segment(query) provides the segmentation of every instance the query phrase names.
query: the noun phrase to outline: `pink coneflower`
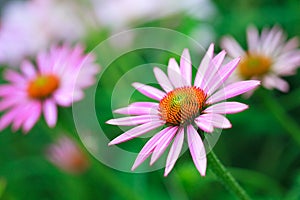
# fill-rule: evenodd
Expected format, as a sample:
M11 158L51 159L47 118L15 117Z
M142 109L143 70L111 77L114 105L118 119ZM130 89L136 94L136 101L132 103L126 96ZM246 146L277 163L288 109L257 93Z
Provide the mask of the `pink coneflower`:
M289 86L287 82L279 77L282 76L294 75L300 64L300 52L298 48L298 38L293 38L286 42L286 37L282 29L275 25L272 29L264 28L260 37L257 29L251 25L247 31L247 38L248 50L244 51L240 45L230 36L222 38L221 45L227 51L231 57L241 56L241 61L232 77L235 80L239 80L256 79L261 80L263 86L268 89L272 89L275 88L283 92L287 92L289 90Z
M153 164L161 155L173 140L166 162L165 177L170 172L179 156L183 144L184 134L187 134L187 139L191 155L195 165L202 176L204 176L206 171L206 154L204 146L200 136L196 129L199 127L202 131L210 133L216 128L230 128L231 125L227 118L222 115L227 114L236 113L245 110L248 106L244 104L236 102L220 102L246 92L258 86L260 81L242 81L227 85L223 88L224 82L234 70L239 62L239 58L235 59L221 67L225 54L224 50L213 58L214 45L211 44L199 67L198 71L195 78L194 85L192 85L192 67L188 50L184 49L180 62L180 68L174 58L171 58L168 65L168 77L160 68L154 68L154 74L163 91L150 86L139 83L133 83L133 86L140 92L146 96L158 101L158 103L150 102L137 102L132 104L127 107L118 109L113 112L121 114L137 115L106 121L110 124L125 126L138 126L133 128L111 141L109 145L117 144L139 136L159 127L164 127L161 131L153 136L145 145L139 154L132 168L132 171L137 167L148 157L152 154L150 164Z
M53 46L48 53L43 52L38 55L36 62L37 68L30 62L24 61L21 66L21 74L13 70L7 70L4 75L4 79L10 82L0 86L0 111L7 111L0 119L0 130L2 130L10 124L12 124L12 129L15 131L22 127L24 132L28 132L38 120L43 112L46 121L49 127L54 127L57 120L57 105L62 106L69 106L75 101L82 99L84 95L82 90L95 82L94 76L99 71L99 67L94 62L94 58L91 54L85 55L82 48L79 44L74 48L73 49L66 45L62 46Z
M67 172L72 173L79 173L83 172L88 168L89 164L87 157L74 141L69 138L65 136L63 136L57 140L57 142L49 146L47 150L47 158L55 165L61 169Z

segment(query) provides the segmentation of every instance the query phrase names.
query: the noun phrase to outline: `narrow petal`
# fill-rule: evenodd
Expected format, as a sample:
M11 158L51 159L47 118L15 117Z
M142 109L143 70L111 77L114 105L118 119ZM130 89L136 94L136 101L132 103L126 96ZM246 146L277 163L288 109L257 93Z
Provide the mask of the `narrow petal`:
M52 68L50 66L51 63L49 61L45 52L42 52L38 54L37 59L37 64L38 68L41 73L46 73L50 71L51 71Z
M17 97L12 97L8 98L8 97L6 98L1 100L0 103L0 111L3 111L8 109L16 105L18 105L24 101L24 99L16 98Z
M158 108L159 104L160 103L150 102L135 102L131 104L130 103L129 107L140 107L147 108L151 108L155 109L153 108Z
M172 127L163 137L163 139L158 142L154 150L151 158L150 165L153 165L157 160L163 153L170 143L174 137L178 129L178 127L174 126L176 127Z
M23 132L26 133L30 130L32 129L32 128L36 123L40 117L42 112L42 107L40 102L37 102L31 109L31 113L27 120L25 122L24 120L23 127Z
M221 47L225 49L232 58L237 57L245 55L245 52L241 47L236 41L235 39L229 36L225 37L221 40Z
M133 115L142 115L147 114L145 115L152 114L150 115L158 114L159 110L158 112L159 105L158 103L150 102L136 102L131 104L127 107L121 108L114 110L114 113L122 114Z
M232 114L240 112L246 110L248 107L248 105L242 103L236 102L220 102L222 103L215 104L211 106L210 106L203 111L205 113L210 113L227 114Z
M225 65L218 71L212 79L209 85L209 88L206 89L207 93L210 94L214 93L214 91L218 89L227 79L233 72L236 68L237 67L240 60L240 58L236 58Z
M297 49L299 45L299 39L296 37L289 39L284 46L282 50L283 53L286 52L290 51L294 49Z
M163 89L167 92L169 92L173 90L174 89L169 79L165 73L159 68L155 67L154 69L154 73L156 78L158 82L162 88Z
M253 26L249 26L247 29L247 40L248 48L250 52L254 52L256 49L258 45L259 39L259 34L257 28Z
M7 127L8 125L9 127L9 124L13 122L14 119L18 113L18 109L16 108L13 109L4 114L0 119L0 131L1 131Z
M162 136L166 134L171 128L172 127L167 127L156 134L147 142L138 155L133 165L131 170L134 170L143 162L150 156L156 146L163 137Z
M228 85L224 88L220 90L208 98L207 103L210 104L216 103L226 99L228 99L247 92L253 89L260 85L260 81L253 80L249 80L247 81L242 81L234 83Z
M204 119L205 120L212 124L214 127L219 128L223 128L221 129L227 128L231 128L232 126L228 119L222 115L213 113L208 113L210 114L203 114L199 117L196 119L199 120Z
M193 127L194 126L190 125L187 128L187 133L189 149L194 163L197 169L203 177L206 173L207 161L206 156L206 152L201 138L197 132Z
M157 121L155 122L151 122L144 124L141 125L131 129L125 132L121 135L116 138L109 143L109 145L113 145L121 143L129 140L139 136L149 131L159 127L163 125L165 123L162 121Z
M28 78L32 78L36 75L36 71L33 65L28 61L23 61L23 63L21 65L21 70L24 75Z
M166 165L165 169L164 176L167 176L173 168L180 154L182 147L184 139L184 128L181 128L177 134L171 147L167 158Z
M217 55L213 58L209 66L209 67L206 72L205 76L205 80L206 80L203 85L203 88L206 93L209 89L214 83L213 81L215 76L221 65L223 61L226 54L227 53L223 50Z
M26 80L26 79L18 73L12 70L6 70L4 74L5 81L6 80L16 84L24 84Z
M183 80L183 83L187 86L191 86L192 73L192 69L191 58L188 49L184 49L182 54L181 56L180 65L180 69Z
M201 117L201 114L199 117L194 120L194 121L199 128L203 131L208 133L212 133L214 129L212 123L208 121L204 118Z
M133 126L141 124L150 123L148 122L156 121L160 119L160 116L156 115L140 115L142 116L126 117L115 119L113 119L109 120L105 123L113 125L128 126Z
M169 60L168 67L168 75L171 82L175 88L179 88L184 86L182 79L182 77L178 64L174 58L172 58Z
M139 83L136 82L132 84L134 88L135 88L141 93L150 98L160 101L166 94L167 93L162 92L162 91L155 88L151 86L146 85Z
M269 75L265 77L264 78L262 82L263 86L269 89L271 89L275 88L281 91L282 92L288 92L289 88L289 84L284 80L274 75Z
M205 75L210 62L213 57L214 49L214 44L212 43L209 47L199 66L195 79L194 84L194 86L202 88L201 86L203 86L206 80L205 79Z
M127 107L114 110L114 113L130 115L148 115L153 114L151 115L158 114L158 112L157 108L153 109L155 108L149 108L139 107L129 106Z
M57 118L57 107L54 102L53 100L49 99L50 100L46 100L43 105L43 111L45 119L49 127L53 128L56 124Z

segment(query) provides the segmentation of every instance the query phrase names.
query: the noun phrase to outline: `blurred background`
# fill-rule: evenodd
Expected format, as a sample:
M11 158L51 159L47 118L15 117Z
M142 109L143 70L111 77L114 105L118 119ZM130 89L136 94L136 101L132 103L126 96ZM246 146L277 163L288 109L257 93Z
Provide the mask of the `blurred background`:
M300 36L300 0L250 0L246 1L232 0L207 0L167 1L113 0L102 1L92 0L49 0L15 1L0 1L1 10L0 27L0 69L1 75L6 68L17 68L23 59L34 59L38 52L54 44L66 42L84 44L88 52L93 50L98 44L115 34L132 28L145 27L160 27L177 31L191 38L206 48L213 41L216 45L216 52L220 51L220 38L225 35L231 35L246 48L246 27L252 23L260 30L266 26L280 25L289 37ZM188 152L182 155L168 177L163 177L163 169L147 173L128 173L113 169L100 162L87 151L79 139L72 115L72 108L60 108L58 123L55 129L47 128L43 118L26 136L19 131L13 134L9 127L0 133L0 199L8 200L31 199L62 199L66 200L93 199L179 199L235 199L216 179L209 171L206 177L201 177L197 171ZM223 163L254 199L300 199L300 145L291 139L282 123L289 124L292 120L294 124L300 124L300 73L286 78L291 88L289 94L271 90L269 96L278 104L261 98L258 91L249 99L238 98L234 99L247 104L251 107L244 112L228 116L233 125L231 129L222 131L220 138L213 149ZM107 120L113 118L111 100L114 87L123 74L138 66L148 64L151 70L155 66L147 63L158 63L166 65L170 57L175 57L178 62L180 55L169 52L152 49L144 49L128 52L117 58L102 71L101 78L97 85L97 92L95 98L95 107L99 123L110 140L123 132L120 128L104 124ZM46 155L47 147L57 140L62 135L68 135L79 147L88 163L83 169L74 173L59 167L50 162ZM103 66L106 54L123 49L129 49L136 44L142 36L127 33L126 37L111 43L106 53L95 51L99 64ZM119 146L134 153L139 151L148 138L140 138ZM180 53L184 47L191 47L183 42L170 37L169 41ZM190 50L193 64L197 67L204 53ZM149 100L135 92L129 101ZM279 119L276 113L285 112L290 117L287 119ZM126 89L138 78L130 77ZM125 106L121 103L112 108ZM143 82L143 77L139 77L138 81ZM1 77L0 84L4 83ZM156 39L155 33L152 39Z

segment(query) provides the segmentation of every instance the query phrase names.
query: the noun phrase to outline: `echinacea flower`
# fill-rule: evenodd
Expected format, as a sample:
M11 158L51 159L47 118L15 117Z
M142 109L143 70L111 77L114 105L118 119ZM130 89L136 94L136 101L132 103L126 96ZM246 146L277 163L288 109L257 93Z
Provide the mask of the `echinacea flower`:
M226 54L224 50L213 58L214 45L211 44L200 65L192 86L192 67L188 50L186 48L181 55L180 68L174 58L170 58L168 66L168 76L159 68L154 68L154 74L163 91L150 86L139 83L133 83L133 86L140 92L146 96L158 101L158 103L152 102L139 102L133 103L127 107L118 109L114 113L133 115L133 116L114 119L107 121L108 124L124 126L137 126L127 131L110 142L109 145L118 144L139 136L159 127L163 127L163 129L152 137L145 145L140 152L132 168L132 171L137 167L152 154L150 164L153 164L162 154L173 140L166 162L165 177L170 172L179 156L183 143L185 134L187 135L187 139L190 152L195 165L202 176L204 176L206 171L206 152L201 138L196 128L198 127L205 132L212 133L215 128L230 128L231 124L224 114L236 113L247 109L247 105L237 102L220 102L222 101L249 91L253 89L259 85L259 81L243 81L230 84L223 87L224 82L235 69L240 59L236 58L222 67L221 65Z
M0 86L0 111L7 111L0 119L0 130L4 130L10 123L14 132L22 127L24 132L28 132L38 120L42 113L49 127L55 127L57 119L57 105L62 106L70 106L73 102L78 101L84 97L83 89L92 85L95 81L94 75L99 71L99 66L93 62L95 59L92 54L84 54L83 49L80 45L72 48L67 45L62 46L53 46L49 52L40 52L36 60L37 68L28 61L24 61L21 66L21 73L11 69L7 70L4 74L4 79L9 82Z
M60 138L56 141L57 142L52 144L48 147L46 157L47 155L48 160L52 162L55 165L64 171L75 174L84 172L88 167L90 165L86 156L77 144L67 136L64 136Z
M241 61L232 77L235 80L245 80L252 79L261 80L263 86L268 89L272 89L275 88L283 92L287 92L289 89L288 83L279 76L286 76L295 74L297 69L300 65L300 50L298 49L299 43L298 39L296 37L286 41L286 36L281 28L275 25L272 29L264 28L260 36L257 29L250 25L247 31L247 42L248 48L245 52L240 45L236 41L236 40L229 36L225 37L221 40L221 45L228 53L232 57L241 56Z

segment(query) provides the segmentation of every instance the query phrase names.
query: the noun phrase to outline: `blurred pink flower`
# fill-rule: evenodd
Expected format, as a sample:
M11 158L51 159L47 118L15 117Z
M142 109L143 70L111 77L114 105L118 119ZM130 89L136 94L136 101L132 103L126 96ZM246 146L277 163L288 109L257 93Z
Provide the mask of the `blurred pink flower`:
M236 67L240 59L235 59L221 67L225 54L225 50L213 57L214 45L211 44L200 65L192 86L192 66L189 52L186 48L181 55L180 68L174 58L170 58L168 66L168 76L159 68L154 68L154 74L163 91L150 86L139 83L133 83L133 86L140 92L146 96L160 102L159 103L149 102L138 102L130 104L128 107L117 109L114 113L133 115L137 116L124 117L107 121L108 124L124 126L138 126L127 131L110 142L109 145L113 145L121 143L139 136L159 127L167 126L149 140L140 152L132 168L132 171L141 164L148 157L152 154L150 164L152 165L163 153L174 138L174 140L169 152L166 163L165 176L171 171L181 151L185 134L187 134L187 139L191 155L195 165L202 176L206 174L206 152L201 138L195 127L199 127L202 131L210 133L214 131L214 128L230 128L231 124L224 114L230 114L240 112L248 108L247 105L237 102L220 102L222 101L249 91L253 89L259 85L259 81L243 81L223 86L224 82Z
M288 83L279 76L286 76L295 74L297 69L300 65L300 50L298 49L299 43L298 38L293 38L287 41L286 40L286 36L281 28L275 25L272 29L264 28L260 36L257 29L251 25L247 31L247 40L248 48L245 52L240 45L236 41L236 40L229 36L225 37L221 40L221 47L228 51L228 52L231 57L241 56L241 61L232 77L231 77L233 81L239 80L252 79L261 80L264 87L268 89L272 89L275 88L283 92L287 92L289 89Z
M12 1L4 8L1 20L0 35L0 63L14 66L18 65L24 58L34 56L38 52L45 49L51 44L60 41L73 41L77 40L85 35L85 29L81 18L76 9L76 4L71 1L47 0L30 0L28 1Z
M61 169L66 172L76 174L84 172L89 166L89 162L86 156L80 148L74 141L69 138L65 136L64 136L60 138L56 141L57 142L52 144L48 147L46 157L47 155L48 160Z
M10 83L0 85L0 111L7 111L0 119L0 130L4 130L10 123L14 132L22 127L24 132L28 132L38 120L43 112L46 121L49 127L55 127L57 119L57 105L62 106L70 106L73 102L81 100L84 96L83 89L88 87L95 83L95 76L99 70L99 66L94 63L94 58L92 54L84 55L84 49L79 45L73 48L66 45L62 46L53 46L49 52L40 52L36 60L37 65L37 69L29 61L24 61L21 66L21 73L10 69L5 72L4 79Z

